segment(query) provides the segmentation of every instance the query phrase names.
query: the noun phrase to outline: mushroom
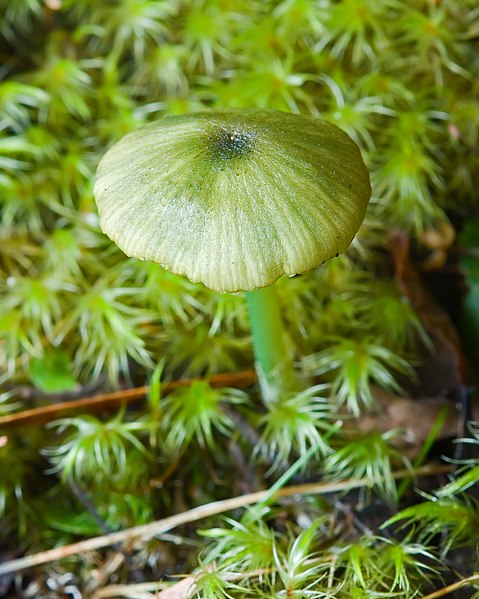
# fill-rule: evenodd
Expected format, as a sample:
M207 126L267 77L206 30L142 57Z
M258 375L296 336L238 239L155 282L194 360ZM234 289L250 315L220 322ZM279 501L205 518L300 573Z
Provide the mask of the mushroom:
M273 372L291 369L273 283L283 275L292 276L312 269L346 250L363 221L371 192L369 176L357 146L342 130L328 122L313 117L259 109L224 109L164 117L125 136L106 153L98 167L94 189L102 229L128 256L156 262L168 270L220 292L247 291L256 358L260 373L270 382L276 380Z

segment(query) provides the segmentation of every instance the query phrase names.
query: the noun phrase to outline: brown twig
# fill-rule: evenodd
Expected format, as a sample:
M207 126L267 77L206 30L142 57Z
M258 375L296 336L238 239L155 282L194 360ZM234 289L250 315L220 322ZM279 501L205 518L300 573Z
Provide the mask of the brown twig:
M254 493L202 505L187 511L153 522L56 548L0 564L0 576L58 560L74 555L107 547L137 538L146 540L184 524L190 523L228 511L248 506L259 502L269 495L270 490L262 490ZM276 493L276 498L308 494L321 494L345 491L355 488L367 487L370 481L365 478L333 482L325 482L301 484L283 488ZM402 470L395 473L393 478L398 479L413 476L428 476L452 471L451 465L427 465L414 470Z
M170 478L177 468L188 446L184 445L173 458L165 470L160 476L155 478L148 481L148 487L153 488L161 488L169 478Z
M149 391L149 385L130 389L122 390L55 404L26 410L0 417L0 427L13 427L23 425L44 424L51 421L68 412L79 410L87 412L97 412L103 410L110 410L125 403L131 403L143 399ZM246 388L256 383L256 374L251 370L234 373L223 373L209 376L206 380L214 387L227 387ZM162 394L167 394L178 388L190 386L196 379L183 379L162 384L161 388Z
M163 581L150 582L138 584L110 585L98 590L95 595L95 599L117 597L149 599L155 597L166 598L167 594L170 590L172 597L186 596L183 591L193 589L196 579L195 575L189 575L170 586ZM479 582L479 574L473 575L434 592L422 597L422 599L437 599L457 590L461 587ZM256 577L271 571L267 570L259 570L249 573L227 573L224 578L230 581L246 576L250 577ZM331 556L332 570L334 572L334 561L337 556ZM307 560L306 563L310 563L314 560ZM181 586L185 587L180 589Z
M433 592L427 595L422 597L422 599L437 599L438 597L442 597L448 594L457 590L463 586L469 585L475 583L479 583L479 574L475 574L471 576L449 585L448 586Z
M162 589L169 587L168 583L154 581L156 582L151 582L136 584L115 584L104 587L96 591L93 595L94 599L104 599L108 598L119 599L119 598L152 599L157 598Z
M110 585L95 592L94 599L114 598L123 597L130 599L178 599L182 597L190 596L196 584L197 578L194 574L189 574L173 584L166 583L162 581L152 582L137 584L124 584ZM270 569L263 568L251 572L243 573L224 573L224 579L231 582L245 578L256 578L271 573ZM214 571L214 567L208 566L207 569Z

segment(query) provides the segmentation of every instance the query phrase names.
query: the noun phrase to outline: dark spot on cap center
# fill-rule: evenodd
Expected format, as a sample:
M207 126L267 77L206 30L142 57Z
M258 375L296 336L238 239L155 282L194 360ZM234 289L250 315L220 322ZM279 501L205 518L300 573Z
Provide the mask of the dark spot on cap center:
M213 159L229 160L246 155L254 149L254 134L247 132L240 132L232 130L223 130L217 133L212 134L209 139L209 146Z

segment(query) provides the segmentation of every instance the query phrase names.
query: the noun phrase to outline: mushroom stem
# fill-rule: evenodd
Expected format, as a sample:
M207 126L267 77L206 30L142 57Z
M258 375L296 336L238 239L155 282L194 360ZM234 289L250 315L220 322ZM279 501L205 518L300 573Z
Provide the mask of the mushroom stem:
M293 368L290 345L286 336L281 316L277 293L274 284L267 287L255 289L246 293L252 331L256 365L259 381L267 384L270 394L282 390L290 389L294 386L295 376Z

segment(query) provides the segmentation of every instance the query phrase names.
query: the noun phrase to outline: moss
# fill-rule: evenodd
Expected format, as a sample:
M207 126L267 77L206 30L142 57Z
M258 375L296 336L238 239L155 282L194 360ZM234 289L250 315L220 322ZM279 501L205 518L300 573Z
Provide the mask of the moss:
M371 382L398 390L398 378L409 376L426 344L422 325L393 280L387 248L388 232L399 227L419 244L423 231L477 211L479 115L477 0L358 0L104 0L0 0L0 218L0 381L6 388L0 395L0 413L19 409L23 391L32 387L39 365L57 352L70 358L67 381L78 380L79 390L119 387L131 380L141 385L164 359L164 378L238 370L252 364L252 352L244 304L239 296L222 297L142 263L126 259L100 231L92 193L93 173L106 150L125 134L161 116L218 108L269 108L325 118L343 129L359 144L372 177L373 195L366 219L348 254L309 275L278 282L292 356L303 365L305 378L315 368L340 396L328 404L311 394L264 405L253 392L245 403L232 394L214 395L209 410L189 415L189 430L181 426L180 396L113 419L77 417L68 428L0 434L0 500L3 540L39 549L70 538L72 528L46 514L52 496L67 510L86 511L48 468L40 452L51 446L65 481L72 471L107 525L115 528L243 491L233 456L248 463L247 471L255 483L269 467L284 468L321 438L323 455L342 456L342 471L370 473L370 485L392 499L395 483L377 484L381 463L393 464L399 458L388 437L374 437L377 454L368 465L368 440L335 435L325 440L333 414L341 408L356 414L375 406ZM439 543L420 529L421 537L394 542L356 531L344 535L341 518L321 505L304 502L297 508L223 525L234 533L217 533L218 544L209 551L198 596L308 596L367 597L390 593L406 598L425 591L432 561L427 543ZM477 531L477 505L457 495L445 499L439 492L420 510L402 513L405 518L430 522L434 531L450 526L454 540L475 545L467 530L444 517L451 504L466 517L470 531ZM272 571L252 578L238 566L242 579L229 580L238 539L268 543L265 560L250 561ZM92 443L81 433L89 424L99 434L109 425L115 436L98 470ZM89 479L78 470L66 471L61 462L74 442L86 451ZM219 139L218 152L223 159L235 161L245 148L244 139ZM312 538L301 531L312 512L331 523L318 525ZM359 376L350 365L351 352L360 352L370 369ZM188 546L176 566L186 573L198 551ZM328 477L342 476L332 457L328 459ZM71 569L88 579L90 566L74 564ZM363 452L359 467L351 458L356 442ZM149 576L154 570L155 554L144 559ZM164 410L174 432L161 429ZM321 459L304 472L316 476ZM49 400L33 390L37 405ZM325 428L317 412L331 415ZM125 455L127 468L117 467Z

